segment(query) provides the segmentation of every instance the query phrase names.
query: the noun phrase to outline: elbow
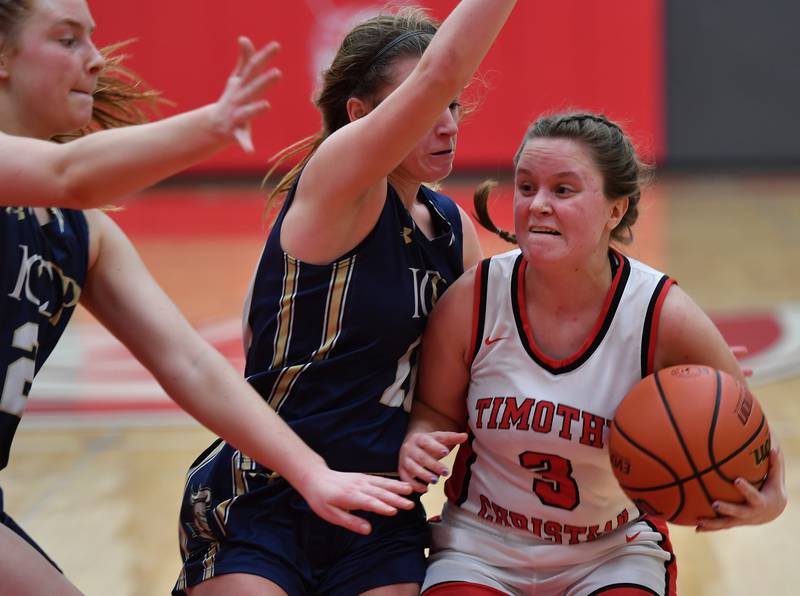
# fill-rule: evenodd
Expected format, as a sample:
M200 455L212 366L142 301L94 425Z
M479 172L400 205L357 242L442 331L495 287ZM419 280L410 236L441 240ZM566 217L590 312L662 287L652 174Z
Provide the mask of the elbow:
M433 90L438 90L444 94L449 96L457 94L466 83L471 73L464 68L464 61L457 49L447 49L449 51L432 53L426 52L420 61L418 68L420 78L426 89Z
M104 196L100 193L96 192L86 180L88 173L80 168L66 168L62 171L56 174L56 178L59 182L57 188L57 199L54 203L65 208L76 209L89 209L104 206Z

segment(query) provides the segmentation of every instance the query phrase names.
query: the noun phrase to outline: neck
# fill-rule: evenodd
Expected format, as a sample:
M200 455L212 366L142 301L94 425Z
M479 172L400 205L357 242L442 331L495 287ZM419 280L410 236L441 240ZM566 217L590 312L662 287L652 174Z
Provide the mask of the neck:
M554 264L537 267L528 262L525 278L526 300L547 312L566 314L580 312L592 307L605 299L612 282L611 268L607 247L594 253L591 257L579 265Z
M389 175L388 179L389 183L396 191L407 210L411 210L416 200L421 184L419 181L412 181L394 173Z
M31 122L29 117L26 117L24 106L20 108L15 103L11 101L7 93L0 92L0 131L7 134L18 136L48 140L54 135L38 129L36 122Z

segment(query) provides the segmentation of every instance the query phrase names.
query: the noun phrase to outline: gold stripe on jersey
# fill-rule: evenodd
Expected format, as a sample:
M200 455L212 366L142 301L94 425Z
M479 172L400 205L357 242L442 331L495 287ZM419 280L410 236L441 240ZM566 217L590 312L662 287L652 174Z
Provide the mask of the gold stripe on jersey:
M284 272L276 332L273 344L273 359L270 367L274 369L283 367L287 359L294 318L295 302L300 270L300 262L288 254L284 254Z
M187 473L186 483L184 488L188 487L192 477L196 472L208 463L213 460L226 445L224 441L220 440L219 444L203 458L204 459L189 469Z
M216 555L219 547L218 543L211 543L203 559L203 571L202 580L205 581L214 577L214 564Z
M337 262L333 264L326 300L324 325L319 347L312 353L308 362L287 367L281 371L268 398L268 402L272 408L278 411L287 398L302 372L306 370L312 362L325 359L334 348L341 332L347 294L352 278L355 266L356 256L354 255L349 258ZM282 299L282 311L286 295ZM289 345L289 337L284 344Z
M241 452L236 450L231 458L231 483L233 496L217 505L214 509L214 514L220 527L225 531L230 508L238 497L249 493L249 486L247 478L248 473L255 471L258 465L256 461Z
M334 346L341 332L342 322L347 292L352 276L356 256L336 263L333 268L326 304L326 321L321 340L320 348L315 353L313 359L317 361L325 359Z

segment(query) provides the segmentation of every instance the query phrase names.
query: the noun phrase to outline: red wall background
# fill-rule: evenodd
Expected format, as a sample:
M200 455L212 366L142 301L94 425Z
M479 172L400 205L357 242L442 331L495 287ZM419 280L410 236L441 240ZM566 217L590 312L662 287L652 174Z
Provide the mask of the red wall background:
M562 0L555 2L521 0L480 70L488 86L472 85L482 99L480 110L462 124L456 166L460 171L509 169L510 160L528 123L542 112L572 106L601 111L625 124L645 154L659 158L664 155L662 0ZM274 109L255 125L256 154L250 156L232 148L194 170L206 173L262 173L271 154L319 128L319 117L311 102L316 73L322 68L326 51L331 52L354 20L381 9L383 2L366 0L207 0L88 0L98 27L95 38L99 46L130 38L138 39L126 50L131 56L127 63L177 106L163 110L167 114L196 107L216 99L236 58L236 35L247 34L259 45L276 38L284 47L275 64L284 71L283 81L268 94ZM458 3L454 0L418 0L441 19Z

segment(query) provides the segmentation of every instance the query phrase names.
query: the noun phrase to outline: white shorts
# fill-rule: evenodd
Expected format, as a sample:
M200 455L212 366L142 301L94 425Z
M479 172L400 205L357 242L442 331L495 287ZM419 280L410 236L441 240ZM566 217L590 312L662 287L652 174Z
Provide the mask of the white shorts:
M442 521L431 523L432 545L423 591L436 585L449 582L466 582L488 586L508 594L546 596L586 596L600 589L615 586L640 588L659 595L675 595L675 561L664 523L646 519L634 521L595 541L571 545L555 544L528 534L521 530L490 525L474 515L447 503L442 514Z

